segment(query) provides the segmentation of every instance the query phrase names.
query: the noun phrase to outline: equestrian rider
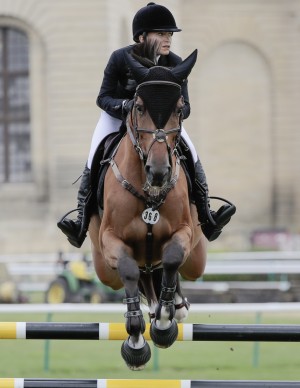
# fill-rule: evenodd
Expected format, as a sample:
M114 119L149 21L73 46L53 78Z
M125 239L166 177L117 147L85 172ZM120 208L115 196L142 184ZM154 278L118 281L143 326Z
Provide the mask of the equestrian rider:
M117 50L113 52L105 69L102 83L97 100L97 104L102 110L98 123L93 134L90 151L87 163L84 169L78 194L78 219L74 221L64 216L57 225L68 238L69 242L76 247L80 247L85 239L89 224L90 216L87 206L90 188L90 170L93 158L99 144L107 135L118 131L124 119L124 114L130 110L136 87L136 83L133 79L125 63L124 51L129 52L145 66L150 67L155 65L164 66L172 68L182 61L180 57L170 51L173 33L181 31L177 26L172 13L165 7L151 2L137 12L133 19L132 26L134 44ZM215 240L220 234L223 227L230 219L235 210L233 205L224 205L216 212L210 210L208 199L208 188L205 174L194 146L186 131L183 127L181 135L189 150L193 160L195 179L192 179L192 194L198 213L198 217L204 234L209 241ZM184 99L183 118L188 118L190 111L190 106L187 85L186 81L182 88L182 94ZM145 49L152 42L158 50L154 56Z

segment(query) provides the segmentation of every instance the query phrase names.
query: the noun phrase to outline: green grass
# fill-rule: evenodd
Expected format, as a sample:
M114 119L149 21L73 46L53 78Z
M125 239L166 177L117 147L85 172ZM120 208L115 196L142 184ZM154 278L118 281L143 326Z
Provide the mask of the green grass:
M299 375L300 356L299 343L259 343L259 364L257 368L253 366L254 343L237 342L178 342L168 349L154 349L151 342L152 359L143 371L137 372L129 371L122 359L120 353L121 341L49 341L50 352L49 371L44 370L45 340L2 340L0 346L0 377L66 378L151 379L192 379L197 380L214 379L237 380L241 379L250 380L258 379L267 380L300 380ZM255 314L191 314L188 321L195 323L255 323ZM87 322L122 322L122 314L53 314L52 321ZM263 315L261 323L300 324L300 314L278 314L270 313ZM45 321L47 316L43 314L2 314L1 321ZM159 363L159 370L155 370L155 362Z

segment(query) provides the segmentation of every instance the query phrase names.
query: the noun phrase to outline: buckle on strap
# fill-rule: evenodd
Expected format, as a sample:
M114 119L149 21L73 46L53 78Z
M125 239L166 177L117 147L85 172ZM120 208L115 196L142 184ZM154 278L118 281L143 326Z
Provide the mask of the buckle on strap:
M160 299L159 301L159 305L162 306L166 307L175 306L175 299L169 300L171 301L165 301L167 300Z
M140 300L139 296L135 296L135 297L124 298L123 301L124 304L126 304L139 303L140 301Z
M168 287L162 286L161 291L163 292L172 293L170 292L175 292L177 286L176 285L173 287Z
M143 316L143 314L141 310L132 310L134 311L129 311L124 314L124 317L127 318L134 317Z

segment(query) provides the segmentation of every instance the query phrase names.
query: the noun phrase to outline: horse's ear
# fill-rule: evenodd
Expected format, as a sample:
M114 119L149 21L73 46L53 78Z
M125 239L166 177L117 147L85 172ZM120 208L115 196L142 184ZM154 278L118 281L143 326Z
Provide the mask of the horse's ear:
M124 54L125 59L126 63L131 71L134 78L137 82L138 84L142 82L143 80L147 75L149 71L149 69L148 68L144 66L130 55L129 53L125 51Z
M187 78L195 64L197 59L198 50L196 49L182 62L176 66L176 67L171 70L172 73L176 78L182 82Z

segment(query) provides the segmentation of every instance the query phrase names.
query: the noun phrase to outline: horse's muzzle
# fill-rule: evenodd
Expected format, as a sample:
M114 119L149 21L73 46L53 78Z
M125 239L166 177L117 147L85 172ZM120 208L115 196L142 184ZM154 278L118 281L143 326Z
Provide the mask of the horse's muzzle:
M145 167L147 181L150 186L155 187L162 187L167 183L168 183L171 177L171 167L166 165L167 166L161 166L158 168L152 165L147 164Z

